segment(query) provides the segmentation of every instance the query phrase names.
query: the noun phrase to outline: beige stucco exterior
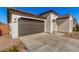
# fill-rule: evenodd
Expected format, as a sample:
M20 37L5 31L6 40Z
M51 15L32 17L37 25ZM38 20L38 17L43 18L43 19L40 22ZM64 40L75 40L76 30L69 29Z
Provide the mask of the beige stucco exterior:
M56 18L58 18L58 15L51 13L51 17L52 21L51 20L52 26L51 25L52 31L52 33L56 33L57 31L57 25L55 21L56 21Z
M72 16L70 16L69 21L69 33L73 31L74 24L73 20L74 20Z
M57 32L69 32L69 20L67 19L58 19L57 21L56 19L57 28Z
M42 15L43 17L47 17L47 19L46 19L46 32L50 32L50 33L56 33L56 32L68 32L69 33L73 31L73 21L74 19L73 18L72 15L66 15L66 16L64 15L64 17L62 16L62 18L59 18L59 16L53 13L50 12L50 13L47 13ZM59 18L59 19L58 18Z
M18 28L18 22L19 18L23 17L26 18L38 20L44 21L44 32L49 33L63 32L68 32L69 33L73 31L74 24L73 20L74 20L72 16L73 15L65 15L61 17L56 13L54 12L49 11L41 15L35 15L28 13L23 12L15 10L12 9L13 14L12 12L11 16L10 20L11 18L10 25L10 34L12 38L18 38L18 31L19 33ZM16 22L16 23L15 24L15 22Z
M52 22L51 17L51 13L47 13L41 16L46 17L46 21L45 25L46 23L46 28L45 32L47 32L51 33L52 32L51 27L51 20Z
M53 21L57 19L56 18L59 16L55 14L50 12L51 13L47 13L40 16L46 17L46 31L44 32L47 32L52 33L57 31L57 26L56 22Z
M58 19L56 20L57 28L57 32L68 32L69 33L73 31L73 17L71 16L67 17L69 18Z

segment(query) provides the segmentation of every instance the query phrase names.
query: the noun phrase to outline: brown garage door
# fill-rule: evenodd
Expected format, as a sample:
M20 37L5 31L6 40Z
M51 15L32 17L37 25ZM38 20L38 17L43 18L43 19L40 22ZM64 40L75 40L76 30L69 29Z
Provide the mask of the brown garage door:
M44 21L42 21L31 19L19 19L19 36L22 36L32 34L37 33L44 32Z

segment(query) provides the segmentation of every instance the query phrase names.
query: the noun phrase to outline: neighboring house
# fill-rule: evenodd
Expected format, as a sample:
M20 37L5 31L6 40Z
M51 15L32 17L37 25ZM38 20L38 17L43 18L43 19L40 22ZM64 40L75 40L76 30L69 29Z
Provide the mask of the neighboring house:
M72 15L68 14L69 15L60 16L59 14L52 10L42 13L38 15L30 13L17 10L10 8L8 8L8 21L10 25L9 29L10 27L10 34L12 38L18 38L20 36L32 34L36 33L45 32L51 33L62 32L68 32L69 33L73 31L73 29L74 25L73 27L74 21L73 22L74 18L73 19Z

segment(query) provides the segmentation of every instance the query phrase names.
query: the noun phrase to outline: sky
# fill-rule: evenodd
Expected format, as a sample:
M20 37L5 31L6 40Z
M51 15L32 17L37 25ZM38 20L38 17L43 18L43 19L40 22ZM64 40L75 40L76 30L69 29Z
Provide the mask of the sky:
M5 7L0 7L0 22L7 23L7 11Z
M58 15L62 15L60 16L67 14L71 14L76 18L78 23L79 23L79 7L14 7L18 10L21 10L26 12L30 12L34 14L39 14L49 10L53 10L57 12L58 13L60 14ZM0 22L7 23L7 8L5 7L0 7Z

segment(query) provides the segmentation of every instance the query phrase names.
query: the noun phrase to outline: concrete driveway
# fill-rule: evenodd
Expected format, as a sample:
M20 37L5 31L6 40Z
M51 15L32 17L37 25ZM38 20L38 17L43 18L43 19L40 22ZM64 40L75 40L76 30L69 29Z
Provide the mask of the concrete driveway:
M67 37L65 37L60 34L56 34L42 33L38 33L40 34L36 34L25 36L20 37L20 41L21 39L22 41L27 47L30 53L31 52L78 52L79 50L79 40L78 39L74 39Z

